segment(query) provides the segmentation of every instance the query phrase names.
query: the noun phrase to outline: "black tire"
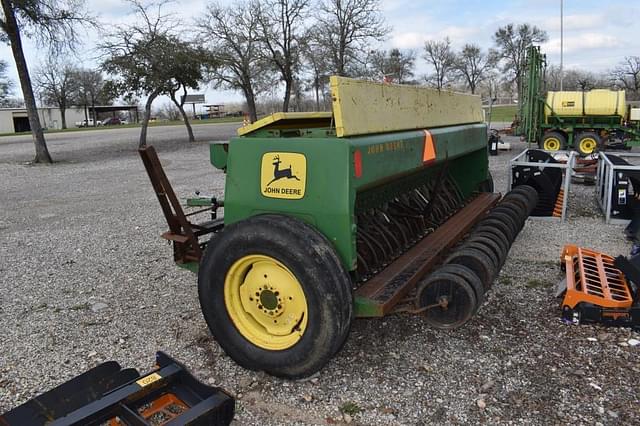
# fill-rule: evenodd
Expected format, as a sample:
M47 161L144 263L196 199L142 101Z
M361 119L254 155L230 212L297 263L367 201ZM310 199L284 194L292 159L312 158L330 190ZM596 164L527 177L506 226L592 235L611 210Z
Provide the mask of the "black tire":
M460 264L467 267L473 271L480 279L486 292L491 286L497 274L492 261L484 251L473 248L462 248L453 252L445 262L445 264Z
M509 227L511 232L512 240L513 241L519 232L519 228L518 224L514 218L507 212L505 212L501 209L493 208L489 213L489 217L500 221Z
M470 320L477 307L477 300L472 286L462 277L453 273L436 271L430 275L418 285L416 297L416 308L431 306L431 308L425 310L422 315L427 323L435 328L447 330L459 328ZM439 302L441 298L446 298L448 302L447 307L433 306Z
M556 151L566 149L567 145L567 140L566 136L562 133L557 131L549 131L544 134L541 141L539 145L542 150L549 151Z
M341 347L347 337L353 317L353 301L349 276L329 241L312 227L297 219L282 215L258 215L228 226L216 236L215 244L208 245L201 262L198 277L199 298L204 317L213 335L225 352L241 366L254 370L262 370L272 375L293 379L308 376L322 368ZM264 348L248 339L234 323L225 301L225 286L229 269L240 260L251 256L265 256L281 264L288 269L304 295L306 306L306 327L296 343L283 349ZM244 272L242 280L248 277L249 268Z
M501 251L505 254L503 256L500 260L500 269L506 261L510 249L510 245L508 241L506 236L498 229L494 227L486 227L481 227L475 230L474 231L469 238L485 237L490 239L500 246Z
M528 209L526 205L526 198L520 194L516 194L508 198L505 197L500 203L499 206L504 206L512 209L520 220L523 226L526 221L528 217Z
M520 192L515 192L511 191L505 195L500 203L501 204L505 202L517 203L525 215L526 214L528 216L530 210L534 210L532 209L536 206L532 206L532 202L531 202L529 197L525 194Z
M600 137L597 133L593 132L581 132L576 138L574 142L574 148L581 156L585 157L594 153L602 145L602 141Z
M496 239L486 235L478 234L469 236L465 244L474 243L480 244L487 247L491 250L492 257L496 259L496 270L499 271L503 264L506 257L506 251L501 243L497 242Z
M516 234L518 234L524 225L524 220L523 216L519 210L515 207L509 204L501 203L494 208L491 212L492 214L500 212L508 215L512 219L516 226Z
M531 206L530 210L534 209L538 203L540 196L537 190L533 187L529 185L521 185L512 189L508 194L521 194L528 198Z
M485 299L485 293L484 288L480 279L472 270L462 265L456 264L447 264L440 268L437 272L448 272L462 277L472 286L476 299L476 305L473 313L475 314L483 303Z
M498 271L500 268L500 261L499 254L494 250L490 247L476 240L466 240L456 249L460 250L464 249L471 248L481 251L483 253L490 259L493 270Z
M488 216L480 221L478 224L478 229L485 226L488 226L496 228L502 232L505 236L510 246L512 244L515 238L514 234L509 226L499 219L494 217Z

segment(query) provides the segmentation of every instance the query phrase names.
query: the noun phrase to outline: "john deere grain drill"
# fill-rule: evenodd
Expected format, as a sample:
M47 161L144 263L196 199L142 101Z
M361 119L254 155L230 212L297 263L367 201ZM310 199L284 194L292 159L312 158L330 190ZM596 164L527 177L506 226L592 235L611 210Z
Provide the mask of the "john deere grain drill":
M492 194L492 181L488 171L487 136L479 97L410 86L398 86L331 77L332 113L278 113L241 128L227 144L211 144L211 164L226 172L225 200L208 199L206 209L213 219L196 225L185 215L162 170L151 146L140 151L170 226L164 237L173 241L175 262L198 273L199 298L207 325L223 349L242 366L289 378L306 376L320 369L343 346L354 317L379 317L394 313L420 313L430 326L447 329L462 326L475 313L505 259L510 246L535 203L536 191L523 185L499 201L499 194Z

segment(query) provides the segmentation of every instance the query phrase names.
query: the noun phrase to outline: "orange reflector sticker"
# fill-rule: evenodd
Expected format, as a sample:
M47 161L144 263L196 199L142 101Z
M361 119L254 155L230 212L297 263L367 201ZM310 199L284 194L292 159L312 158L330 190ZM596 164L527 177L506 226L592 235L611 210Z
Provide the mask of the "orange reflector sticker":
M434 161L436 158L436 154L434 140L432 134L428 130L424 130L425 135L424 139L423 152L423 163Z
M362 155L360 150L356 150L354 153L354 169L355 177L359 179L362 175Z

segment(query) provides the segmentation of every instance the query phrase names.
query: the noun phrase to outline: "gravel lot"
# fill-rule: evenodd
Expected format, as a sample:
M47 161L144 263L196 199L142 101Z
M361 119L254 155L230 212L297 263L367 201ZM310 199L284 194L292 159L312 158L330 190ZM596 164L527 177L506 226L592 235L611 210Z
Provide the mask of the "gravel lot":
M537 424L639 424L640 346L630 346L627 341L640 335L627 329L563 325L552 286L563 277L557 265L563 244L573 242L616 255L629 253L630 244L624 240L621 225L605 225L596 205L593 186L574 185L569 201L569 217L566 223L529 220L511 250L508 260L479 314L462 329L448 333L428 328L419 317L397 316L374 320L356 320L344 349L316 377L291 383L235 366L211 338L197 303L196 276L173 265L170 248L158 235L167 228L135 148L137 128L48 135L50 150L59 163L53 166L28 166L33 148L29 137L0 138L0 336L0 413L7 410L105 360L116 360L124 366L149 370L156 350L163 350L185 363L200 380L221 386L238 397L236 424L421 424L444 423ZM152 128L150 136L178 193L185 196L197 189L222 196L224 176L209 165L207 141L228 139L237 125L195 125L198 143L185 143L182 127ZM525 147L514 138L506 138L515 148L490 159L497 190L505 191L508 160Z

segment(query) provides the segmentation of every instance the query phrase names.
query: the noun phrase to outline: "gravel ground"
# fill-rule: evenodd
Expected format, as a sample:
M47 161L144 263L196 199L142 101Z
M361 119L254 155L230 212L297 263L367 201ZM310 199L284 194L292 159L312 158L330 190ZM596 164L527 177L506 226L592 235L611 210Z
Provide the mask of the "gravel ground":
M318 375L303 381L285 381L240 368L229 359L210 336L197 303L196 276L174 267L170 248L158 235L167 228L134 147L137 134L120 130L51 135L51 152L60 162L53 166L26 165L33 152L29 138L0 138L0 334L4 337L0 353L0 413L9 409L103 361L112 359L144 371L152 365L154 352L162 349L184 363L203 381L223 387L238 397L236 424L421 424L444 423L540 424L639 424L639 346L631 346L627 341L640 335L627 329L564 325L559 319L560 310L552 287L563 277L557 265L561 248L568 241L614 254L627 254L631 246L624 240L621 225L605 225L595 203L594 186L573 186L569 202L569 216L566 222L529 220L513 246L497 281L477 316L461 330L447 332L430 329L416 316L395 316L372 320L356 320L344 349ZM233 133L234 125L196 126L197 143L184 143L183 128L154 128L150 136L178 193L186 196L198 189L222 196L224 176L209 165L207 140L223 140ZM525 147L514 138L506 138L515 148L490 159L497 190L505 191L508 160Z

